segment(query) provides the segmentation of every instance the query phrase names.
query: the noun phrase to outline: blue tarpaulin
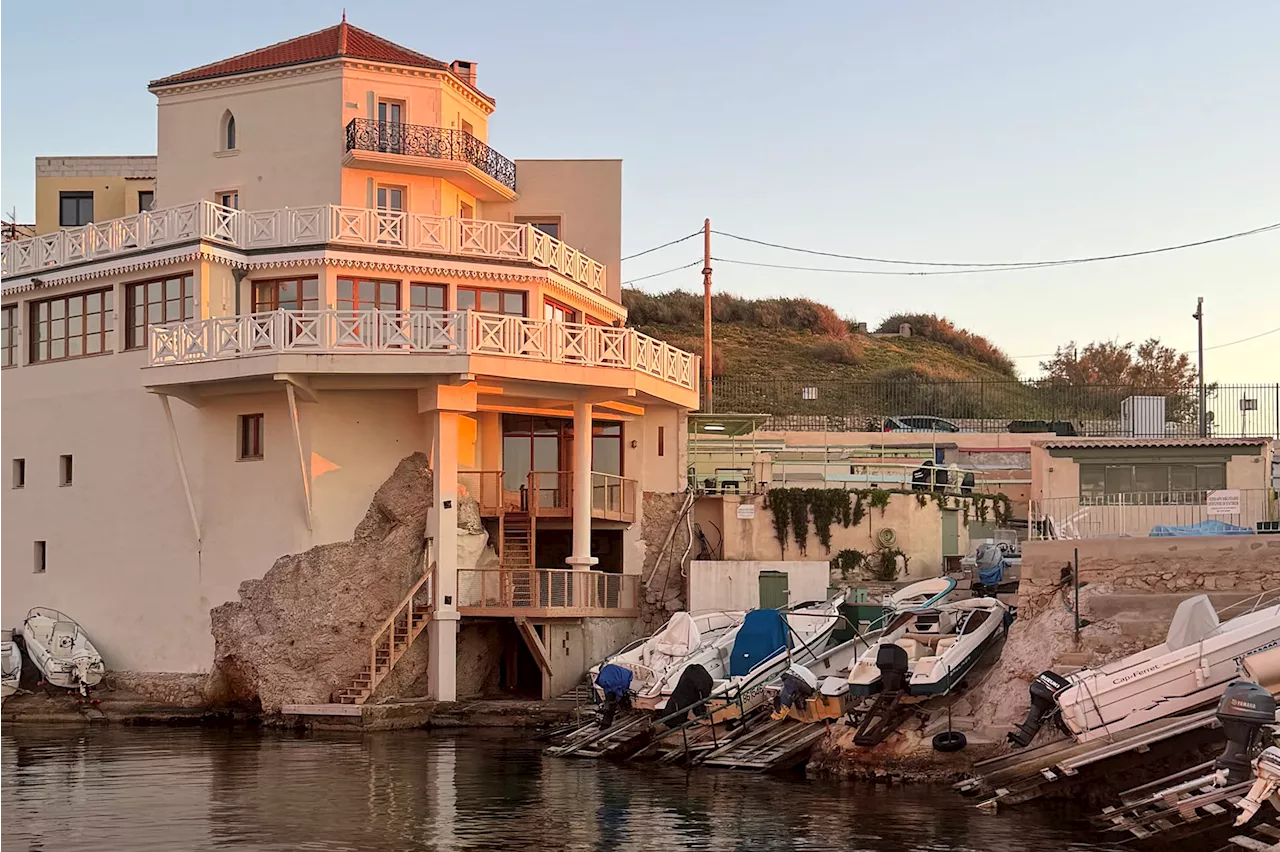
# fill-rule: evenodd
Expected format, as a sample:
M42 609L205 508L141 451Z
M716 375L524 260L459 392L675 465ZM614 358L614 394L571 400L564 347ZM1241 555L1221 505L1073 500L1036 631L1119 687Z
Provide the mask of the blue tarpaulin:
M1150 535L1159 537L1178 536L1252 535L1254 530L1217 520L1205 520L1195 524L1183 526L1159 525L1152 528Z
M596 683L608 699L619 700L627 694L633 677L632 671L617 665L609 664L601 668L596 678Z
M736 636L731 654L729 672L730 676L742 676L747 674L756 666L787 646L787 629L781 613L773 609L761 609L748 612Z

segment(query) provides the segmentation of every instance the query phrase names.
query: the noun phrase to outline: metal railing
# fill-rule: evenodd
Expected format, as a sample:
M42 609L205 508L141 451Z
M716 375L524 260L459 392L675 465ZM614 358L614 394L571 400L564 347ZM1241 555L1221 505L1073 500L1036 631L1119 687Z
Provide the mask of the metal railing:
M360 150L465 162L469 163L499 183L514 191L516 187L516 167L514 163L465 130L397 123L357 118L350 121L346 128L346 150Z
M602 616L633 617L638 610L639 575L605 573L600 571L540 569L458 569L458 609L462 615L526 615L556 617Z
M604 473L592 472L592 511L593 517L609 520L632 522L636 519L637 484L635 480Z
M1047 381L866 381L718 378L712 383L715 411L773 414L762 431L881 431L887 418L920 417L944 418L965 432L1055 432L1061 435L1124 437L1194 437L1199 435L1199 404L1195 387L1148 387L1129 385L1070 385ZM1280 437L1280 383L1210 385L1206 394L1207 434L1220 437Z
M149 327L149 365L188 364L270 353L345 354L368 352L387 354L437 353L503 356L562 364L611 367L641 371L689 390L696 389L697 357L628 328L619 328L465 311L423 310L406 311L282 310L194 320Z
M1252 534L1258 532L1258 523L1280 521L1280 506L1275 489L1231 489L1222 491L1135 492L1094 497L1069 496L1031 500L1029 522L1030 538L1034 540L1168 536L1186 533L1170 528L1193 526L1208 521L1220 521L1223 525L1205 529L1205 534Z
M202 240L234 248L249 249L336 244L383 249L394 248L431 254L523 262L555 271L597 293L605 294L605 265L528 224L440 216L370 208L328 205L244 211L200 201L7 242L0 249L0 272L5 278L157 247Z

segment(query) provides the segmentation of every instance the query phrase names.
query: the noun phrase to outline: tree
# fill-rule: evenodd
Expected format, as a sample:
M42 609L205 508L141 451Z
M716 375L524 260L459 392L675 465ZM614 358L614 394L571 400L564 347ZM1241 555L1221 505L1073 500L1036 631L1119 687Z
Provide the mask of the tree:
M1040 390L1054 400L1054 411L1066 411L1077 417L1096 415L1114 416L1119 412L1122 399L1133 395L1164 396L1166 400L1166 417L1169 422L1193 422L1197 416L1197 372L1188 356L1160 343L1158 338L1150 338L1139 344L1104 341L1087 344L1080 349L1074 341L1058 348L1053 358L1040 364L1046 375L1046 386ZM1072 389L1091 385L1098 390L1082 396ZM1065 399L1053 388L1061 388L1069 394ZM1209 387L1210 396L1215 388Z
M1090 343L1079 349L1074 341L1058 348L1053 358L1040 364L1050 382L1077 385L1105 385L1155 389L1182 390L1196 385L1197 373L1188 356L1162 344L1158 338L1150 338L1140 344L1105 341Z

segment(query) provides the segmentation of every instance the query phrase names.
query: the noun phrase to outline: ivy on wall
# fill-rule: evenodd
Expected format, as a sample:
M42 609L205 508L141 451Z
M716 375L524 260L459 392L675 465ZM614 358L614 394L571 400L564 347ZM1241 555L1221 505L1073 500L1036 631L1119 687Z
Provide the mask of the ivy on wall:
M998 525L1005 525L1012 517L1011 499L1005 494L977 494L965 497L936 492L924 492L875 488L851 490L835 488L800 488L776 487L767 491L764 504L772 513L775 536L784 556L790 539L794 539L801 555L807 554L807 542L811 520L818 540L827 553L831 553L832 527L837 522L846 528L859 526L865 518L868 507L878 509L883 516L894 494L913 495L919 507L924 508L930 498L942 510L963 510L966 525L973 518L983 522L993 518Z

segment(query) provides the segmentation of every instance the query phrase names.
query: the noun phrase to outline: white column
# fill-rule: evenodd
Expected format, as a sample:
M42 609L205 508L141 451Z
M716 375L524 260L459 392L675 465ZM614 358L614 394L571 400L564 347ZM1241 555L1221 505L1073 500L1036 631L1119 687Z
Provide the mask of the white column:
M457 505L458 412L437 409L428 413L432 433L433 505L428 521L428 535L433 539L436 570L433 585L435 611L429 629L429 697L441 701L457 700L456 653L458 622L460 618L457 608Z
M573 468L572 472L573 492L573 526L572 555L566 560L571 568L585 569L597 564L597 559L591 556L590 548L592 499L592 403L575 401L574 405L573 448Z

